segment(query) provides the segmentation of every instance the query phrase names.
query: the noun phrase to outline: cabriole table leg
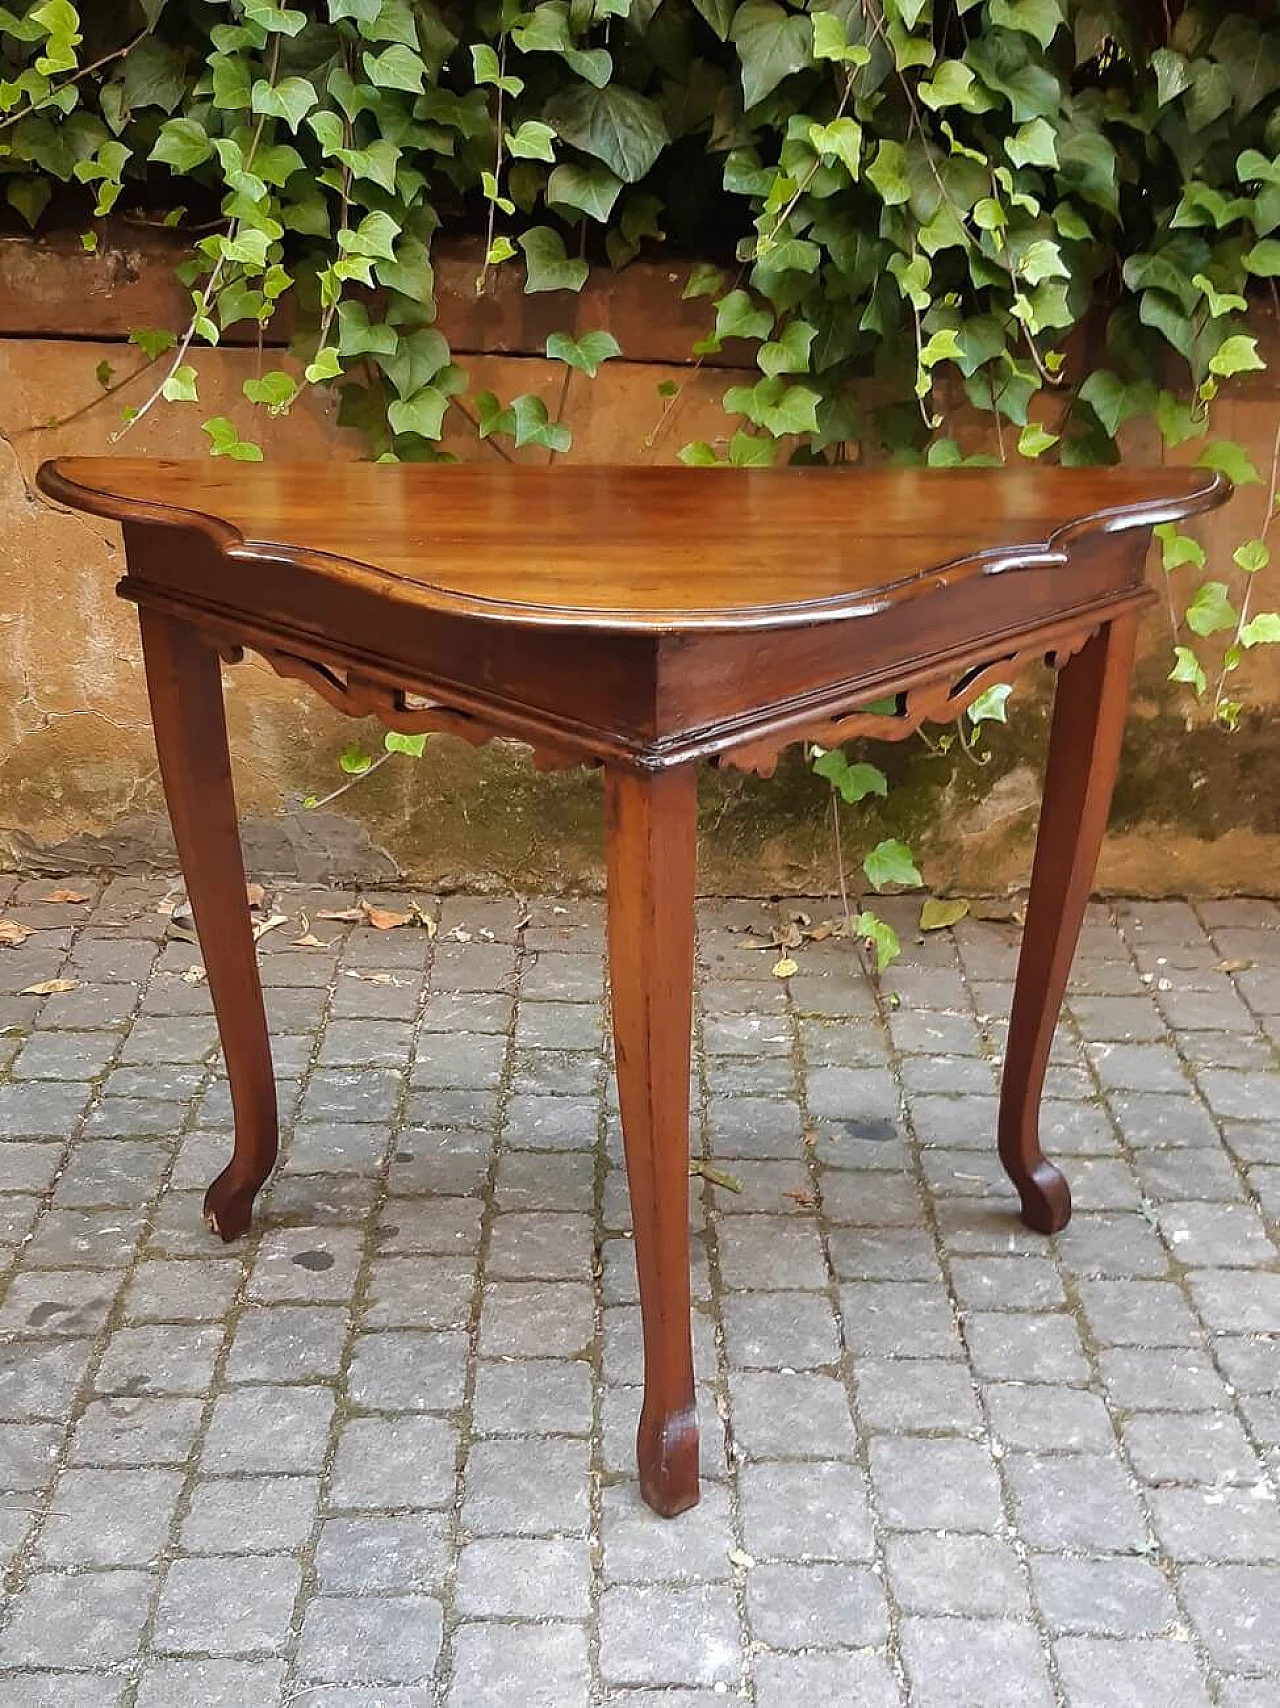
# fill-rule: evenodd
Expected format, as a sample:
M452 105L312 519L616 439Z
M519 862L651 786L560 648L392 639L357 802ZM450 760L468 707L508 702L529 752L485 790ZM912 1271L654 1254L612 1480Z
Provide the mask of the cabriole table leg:
M670 772L640 776L609 768L606 774L609 957L615 1052L642 1314L645 1380L637 1446L641 1492L648 1505L663 1516L673 1517L698 1501L698 1442L691 1335L689 1264L689 1095L696 855L696 768L688 764Z
M228 752L219 653L189 624L144 608L140 612L144 656L158 758L174 836L205 963L231 1088L235 1133L233 1161L209 1188L203 1209L210 1226L227 1242L248 1230L255 1196L275 1163L278 1144L277 1107L269 1040L250 916Z
M1135 651L1136 617L1126 615L1103 626L1059 672L1042 810L1015 990L999 1111L999 1152L1005 1167L1021 1195L1023 1220L1036 1231L1053 1234L1065 1226L1071 1215L1071 1195L1064 1176L1042 1153L1039 1134L1040 1104L1051 1047L1105 831L1120 755Z

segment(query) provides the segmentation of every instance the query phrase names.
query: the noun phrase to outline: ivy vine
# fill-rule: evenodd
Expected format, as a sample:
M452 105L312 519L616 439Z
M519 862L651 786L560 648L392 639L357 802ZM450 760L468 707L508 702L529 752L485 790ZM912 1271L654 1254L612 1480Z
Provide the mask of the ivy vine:
M143 0L93 9L46 0L19 13L0 5L0 170L6 203L27 226L125 211L190 230L187 323L131 334L155 385L120 421L120 434L155 407L200 405L199 354L243 323L265 326L289 304L296 362L245 381L243 410L203 422L213 455L258 459L255 413L284 414L308 385L337 387L341 414L380 460L437 460L446 421L461 419L500 456L534 445L555 459L573 446L567 421L538 396L476 393L436 324L432 245L440 229L476 236L478 291L517 268L528 292L580 292L593 264L622 268L646 250L694 258L688 293L709 299L701 362L734 338L754 345L758 373L726 390L724 437L684 447L687 463L747 466L875 458L940 466L1047 458L1074 465L1116 462L1124 433L1153 428L1168 451L1231 476L1257 521L1228 564L1212 563L1188 533L1161 529L1175 680L1229 728L1244 712L1234 681L1248 651L1280 639L1265 587L1280 486L1280 431L1267 469L1220 425L1223 386L1264 368L1255 317L1275 313L1280 261L1280 22L1273 0L548 0L321 0L312 12L274 0ZM547 357L588 376L621 352L606 332L550 338ZM848 801L879 790L882 772L821 754L817 768ZM913 882L914 864L872 851L867 876ZM991 420L996 450L975 452L967 411ZM679 386L656 404L664 424L678 418Z

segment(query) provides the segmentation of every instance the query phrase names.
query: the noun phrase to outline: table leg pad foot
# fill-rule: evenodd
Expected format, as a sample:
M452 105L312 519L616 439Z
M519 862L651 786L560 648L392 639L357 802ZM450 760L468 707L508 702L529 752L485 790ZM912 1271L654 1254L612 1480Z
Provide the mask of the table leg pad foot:
M206 1194L203 1208L204 1218L208 1227L227 1244L249 1231L254 1203L261 1182L245 1183L229 1169L213 1182Z
M665 1417L650 1420L642 1416L637 1441L637 1450L642 1498L653 1510L663 1517L674 1517L696 1505L699 1499L699 1439L696 1408L690 1407Z
M1016 1182L1021 1196L1023 1221L1032 1230L1046 1235L1055 1234L1063 1230L1071 1219L1072 1207L1071 1193L1067 1180L1052 1163L1042 1158L1029 1175Z

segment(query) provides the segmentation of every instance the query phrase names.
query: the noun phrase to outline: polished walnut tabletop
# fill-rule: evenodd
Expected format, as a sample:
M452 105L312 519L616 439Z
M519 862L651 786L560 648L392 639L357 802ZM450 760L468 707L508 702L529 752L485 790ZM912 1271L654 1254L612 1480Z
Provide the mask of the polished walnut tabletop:
M1196 469L736 470L320 465L73 459L44 466L38 483L54 500L122 522L128 570L117 591L136 603L160 768L217 1015L236 1119L233 1157L204 1199L208 1222L225 1239L244 1233L277 1154L277 1114L269 1041L236 819L220 669L251 650L349 715L376 717L391 730L523 739L540 766L600 765L604 773L611 1015L641 1306L645 1380L636 1444L642 1494L657 1511L673 1516L698 1499L698 1436L690 1323L688 1127L699 761L767 773L790 743L906 738L926 721L958 720L986 689L1047 662L1057 677L1045 791L994 1135L1028 1225L1051 1235L1069 1220L1070 1189L1040 1144L1039 1101L1120 758L1139 617L1156 599L1145 577L1152 529L1224 503L1228 483ZM757 1263L767 1277L771 1255L762 1233ZM883 1174L866 1173L862 1188L872 1200Z
M780 470L334 464L278 465L221 460L62 459L41 474L43 489L66 504L124 521L187 524L234 557L283 556L321 578L371 579L385 598L498 622L649 632L789 626L865 615L966 577L1067 562L1072 542L1093 533L1149 528L1218 503L1224 482L1203 470L1009 469L993 481L991 470L808 469Z

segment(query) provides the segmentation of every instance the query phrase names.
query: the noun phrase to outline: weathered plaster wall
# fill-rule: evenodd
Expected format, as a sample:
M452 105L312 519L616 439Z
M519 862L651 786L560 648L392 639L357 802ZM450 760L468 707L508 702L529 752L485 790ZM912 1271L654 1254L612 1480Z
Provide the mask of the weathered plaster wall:
M63 871L86 865L172 865L143 698L133 612L111 593L122 563L113 528L51 508L30 485L35 468L48 455L110 453L121 406L147 396L148 374L95 408L97 365L108 360L123 377L140 359L123 341L130 326L179 323L183 305L164 256L131 247L89 257L0 240L0 833L0 861ZM399 871L424 885L595 888L601 880L598 777L586 774L535 775L521 749L433 739L424 762L396 761L322 814L301 811L301 798L337 785L337 757L353 732L345 719L252 659L226 674L229 716L250 859L258 872L375 880ZM1264 648L1250 658L1249 713L1238 735L1188 724L1186 703L1168 686L1168 617L1156 612L1147 627L1125 770L1101 875L1103 886L1142 893L1280 893L1280 775L1273 754L1280 672ZM442 322L478 389L539 391L556 407L563 370L529 355L574 312L579 330L610 326L628 355L591 382L574 377L566 410L581 461L672 462L687 439L723 433L719 400L731 375L684 360L707 320L707 304L679 302L679 279L665 268L637 268L589 289L575 304L525 297L509 286L478 303L470 257L442 266ZM1020 688L1012 728L997 732L988 768L933 755L917 740L877 754L898 783L881 812L850 823L851 842L902 833L923 853L932 884L988 893L1026 880L1047 711L1041 687ZM823 789L794 757L773 780L708 775L704 785L703 885L710 890L807 892L832 886L834 875ZM153 411L123 442L129 453L204 454L199 422L216 413L241 414L240 384L258 365L257 351L241 346L200 355L201 405ZM311 392L286 420L253 427L271 458L357 457L360 441L336 427L327 395ZM1248 441L1260 466L1269 459L1280 394L1257 386L1223 410L1220 430ZM1203 537L1215 563L1260 522L1263 498L1254 488L1206 525ZM683 397L661 432L660 382L680 379ZM464 457L494 454L460 433L451 447ZM1158 445L1137 444L1134 456L1158 456Z

